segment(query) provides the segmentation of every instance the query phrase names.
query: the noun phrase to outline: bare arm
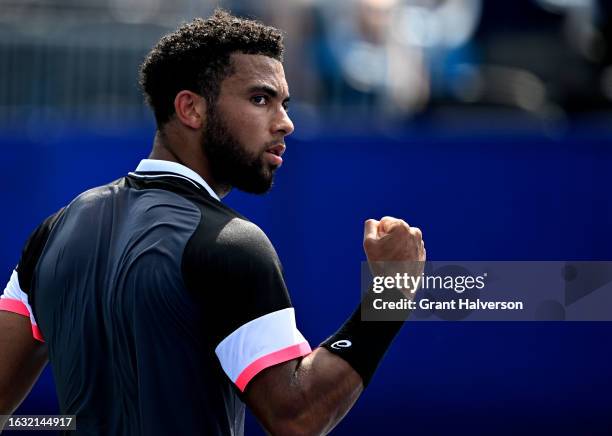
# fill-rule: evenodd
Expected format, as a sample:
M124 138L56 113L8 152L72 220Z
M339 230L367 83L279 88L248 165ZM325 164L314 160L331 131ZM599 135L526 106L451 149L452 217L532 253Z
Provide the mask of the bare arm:
M364 382L376 368L370 365L371 370L364 370L363 366L353 360L359 373L344 359L321 347L305 357L267 368L255 377L249 384L245 393L248 405L269 433L284 435L313 435L326 434L332 430L351 408L363 390ZM421 233L418 228L411 228L406 222L390 217L383 217L380 222L375 220L366 221L364 231L364 249L371 266L380 262L421 261L416 265L421 269L415 273L420 274L426 255ZM375 334L376 344L387 344L383 349L373 346L360 356L367 360L372 356L377 356L374 363L384 354L384 350L397 332L396 327L381 328L372 325L366 329L371 339ZM363 333L366 328L359 327ZM357 324L362 325L360 319Z
M13 413L29 392L48 361L46 345L34 339L32 335L32 330L29 319L24 316L10 312L0 310L0 415L9 415ZM0 430L4 423L0 421Z
M245 393L246 402L265 428L272 434L287 435L303 435L326 434L332 430L351 408L363 390L361 377L346 361L322 348L318 348L303 358L289 361L266 369L256 376L249 384Z

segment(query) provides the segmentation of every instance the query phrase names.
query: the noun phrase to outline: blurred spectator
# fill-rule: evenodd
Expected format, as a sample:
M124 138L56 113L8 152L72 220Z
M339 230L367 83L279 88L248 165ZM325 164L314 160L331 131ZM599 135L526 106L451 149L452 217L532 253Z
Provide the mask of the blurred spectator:
M136 84L136 71L144 53L159 36L183 20L206 15L218 4L243 15L262 19L285 30L287 50L285 66L294 99L294 116L315 119L332 113L342 118L371 117L403 121L420 114L435 120L461 120L470 115L481 121L489 115L502 119L502 115L550 123L612 109L612 43L611 6L603 0L324 0L200 1L180 0L170 3L153 0L0 0L0 123L5 127L21 120L54 123L62 118L78 119L84 123L121 124L138 122L149 117ZM27 22L30 26L17 26L12 23Z

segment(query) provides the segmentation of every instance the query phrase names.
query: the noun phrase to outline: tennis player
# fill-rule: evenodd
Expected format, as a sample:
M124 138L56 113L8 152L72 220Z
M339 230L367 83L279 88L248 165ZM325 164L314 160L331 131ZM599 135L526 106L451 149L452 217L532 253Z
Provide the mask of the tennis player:
M221 201L232 187L256 194L269 190L286 148L284 138L295 129L287 113L289 94L282 64L283 38L277 29L218 10L208 19L195 19L162 38L147 56L140 70L140 83L154 114L158 126L150 156L131 173L107 185L88 190L43 222L30 236L0 300L0 414L12 414L25 397L47 362L51 362L62 414L75 414L78 435L242 435L246 403L267 431L274 434L326 434L347 414L368 382L402 322L361 322L359 306L341 328L314 351L299 331L277 254L262 230ZM425 260L421 231L393 217L365 222L364 245L368 261ZM325 227L333 244L333 225L324 218L313 226Z

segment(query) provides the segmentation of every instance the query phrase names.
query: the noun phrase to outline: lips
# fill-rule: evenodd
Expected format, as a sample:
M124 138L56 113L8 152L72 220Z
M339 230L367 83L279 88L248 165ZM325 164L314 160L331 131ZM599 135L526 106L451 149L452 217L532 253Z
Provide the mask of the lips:
M278 144L273 146L266 149L266 155L270 163L276 167L279 167L283 161L281 157L287 147L283 144Z
M285 151L286 147L284 144L278 144L274 146L267 149L265 151L273 154L279 157L281 157Z

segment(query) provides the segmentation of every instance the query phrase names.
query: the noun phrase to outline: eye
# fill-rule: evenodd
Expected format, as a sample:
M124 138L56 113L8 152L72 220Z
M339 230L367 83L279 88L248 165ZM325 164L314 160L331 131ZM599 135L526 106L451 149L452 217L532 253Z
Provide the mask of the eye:
M255 105L262 106L268 103L269 97L265 95L257 95L252 97L251 96L251 100Z
M284 103L283 106L284 109L287 114L290 110L289 105L288 103Z

